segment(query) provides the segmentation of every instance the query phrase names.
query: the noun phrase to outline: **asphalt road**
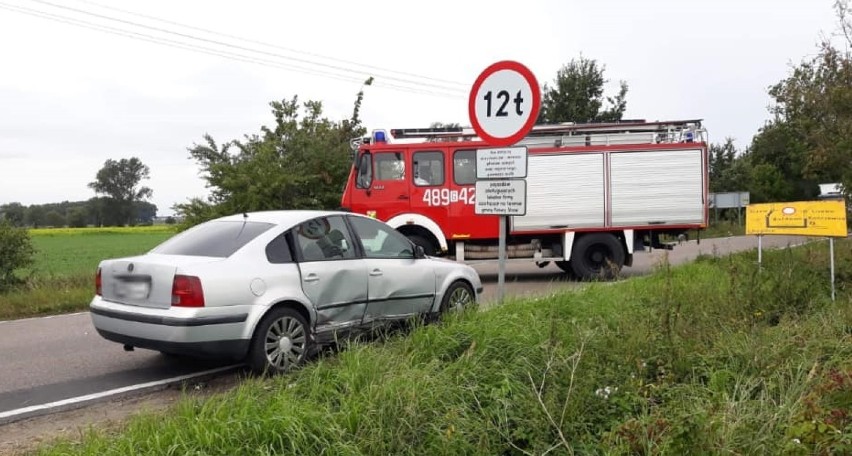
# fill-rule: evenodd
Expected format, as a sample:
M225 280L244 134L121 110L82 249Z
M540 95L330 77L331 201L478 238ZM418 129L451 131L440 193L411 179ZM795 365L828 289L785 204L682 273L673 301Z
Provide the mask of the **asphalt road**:
M42 318L0 322L0 413L137 384L208 370L226 364L211 362L189 362L164 356L156 352L138 349L132 352L124 352L121 345L105 341L93 329L88 312ZM758 241L753 237L729 238L686 242L671 251L658 250L637 253L634 258L634 267L624 269L624 278L649 273L666 254L673 265L694 259L700 254L722 254L756 247ZM507 264L506 296L515 296L550 293L580 285L576 281L569 279L553 264L540 268L528 262ZM484 282L484 302L494 301L497 293L497 264L489 263L476 266ZM781 247L802 243L805 238L776 236L763 238L764 248Z
M50 317L0 322L0 413L137 384L173 377L209 369L226 364L221 362L192 361L170 358L153 351L139 350L124 352L121 345L109 342L100 337L93 328L89 312Z

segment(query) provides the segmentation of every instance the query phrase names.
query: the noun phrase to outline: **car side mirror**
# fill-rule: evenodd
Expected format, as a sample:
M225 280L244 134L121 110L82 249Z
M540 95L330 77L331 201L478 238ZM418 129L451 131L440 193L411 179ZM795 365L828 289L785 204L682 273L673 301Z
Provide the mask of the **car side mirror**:
M415 245L414 248L415 259L421 259L426 258L425 252L423 247L419 245Z

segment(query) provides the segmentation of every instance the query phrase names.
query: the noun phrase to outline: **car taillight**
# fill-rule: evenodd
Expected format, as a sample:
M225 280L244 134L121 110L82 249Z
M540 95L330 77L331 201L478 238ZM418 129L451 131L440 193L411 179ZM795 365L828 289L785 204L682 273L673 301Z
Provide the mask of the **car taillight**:
M172 297L172 306L187 307L204 307L205 305L202 286L199 278L194 276L175 275L173 280Z
M95 283L96 293L97 296L102 296L102 275L101 268L98 268L97 271L95 279Z

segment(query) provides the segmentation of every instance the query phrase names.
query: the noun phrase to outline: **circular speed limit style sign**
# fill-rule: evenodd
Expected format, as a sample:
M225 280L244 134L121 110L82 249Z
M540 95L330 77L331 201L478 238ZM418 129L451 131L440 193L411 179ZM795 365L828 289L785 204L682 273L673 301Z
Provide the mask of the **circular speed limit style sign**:
M501 61L491 65L480 74L474 83L469 96L468 108L470 120L475 132L490 145L498 147L508 146L516 143L530 131L536 122L541 101L540 88L534 75L526 66L514 61Z

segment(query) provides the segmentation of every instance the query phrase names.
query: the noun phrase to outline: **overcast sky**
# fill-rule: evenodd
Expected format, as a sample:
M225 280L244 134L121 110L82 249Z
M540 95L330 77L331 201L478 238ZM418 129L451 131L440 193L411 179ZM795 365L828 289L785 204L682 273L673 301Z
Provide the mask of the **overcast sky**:
M767 87L786 77L792 64L815 54L820 34L834 31L833 0L748 0L662 1L650 0L458 1L355 1L209 0L0 0L0 204L17 201L26 205L87 199L95 195L87 186L106 159L138 157L151 168L150 186L160 215L172 214L171 205L208 193L186 149L208 132L220 143L257 132L262 124L271 124L268 102L293 96L322 101L330 118L347 118L362 81L375 75L377 85L367 88L362 112L366 128L424 127L433 121L469 123L466 109L468 92L477 75L492 62L509 59L525 63L542 83L552 81L560 66L581 54L605 65L612 90L620 79L629 83L627 117L660 120L703 118L712 142L731 136L742 149L769 117ZM144 40L169 40L165 45Z

